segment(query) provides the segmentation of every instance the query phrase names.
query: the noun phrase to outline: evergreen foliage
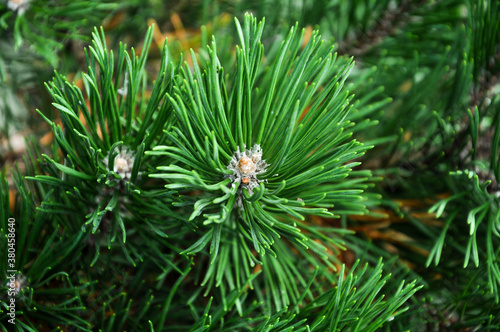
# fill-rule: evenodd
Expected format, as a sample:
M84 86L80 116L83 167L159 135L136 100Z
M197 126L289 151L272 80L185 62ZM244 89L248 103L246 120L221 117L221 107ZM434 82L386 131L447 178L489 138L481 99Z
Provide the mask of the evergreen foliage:
M500 105L496 97L500 67L499 2L477 2L470 0L416 1L251 1L204 1L188 10L181 2L167 5L185 21L207 23L201 30L183 30L174 14L170 21L177 33L164 38L166 16L160 9L168 6L150 1L102 2L76 1L44 4L34 0L24 10L0 3L0 42L7 50L0 54L0 105L3 119L1 139L11 137L16 110L27 106L24 82L38 91L44 79L46 92L38 92L29 103L39 103L36 116L50 127L52 139L48 145L37 137L27 138L25 154L0 172L0 252L8 253L11 218L15 218L15 267L9 266L6 254L0 262L0 327L3 331L76 330L91 331L389 331L500 330L500 235L499 184ZM79 61L68 46L75 40L85 40L91 25L107 27L93 30L92 39ZM10 273L16 270L16 324L9 323ZM36 57L57 68L52 81L47 80L46 65L30 65ZM138 37L137 26L144 31L146 18L161 24L149 27L144 38ZM121 38L141 47L129 49ZM8 162L12 157L0 150L1 159ZM15 56L26 48L25 60ZM227 12L234 16L234 24L227 21Z

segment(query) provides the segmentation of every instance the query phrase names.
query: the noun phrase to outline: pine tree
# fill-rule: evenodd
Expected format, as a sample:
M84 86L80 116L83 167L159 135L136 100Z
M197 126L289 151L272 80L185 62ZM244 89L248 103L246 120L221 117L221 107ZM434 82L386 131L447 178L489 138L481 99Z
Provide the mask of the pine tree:
M0 53L0 99L3 139L10 147L0 153L7 166L2 168L0 186L0 327L5 331L81 330L123 331L390 331L494 330L500 328L499 179L500 110L498 100L500 10L497 2L456 1L306 1L204 2L192 8L169 4L167 9L179 11L170 20L175 31L167 41L161 31L170 26L160 4L136 1L122 3L77 1L47 5L34 0L19 8L14 0L0 6L0 27L5 33L0 41L7 51ZM24 153L13 150L19 111L36 102L36 118L43 121L51 133L40 139L44 126L27 139ZM24 49L30 49L22 62L13 59ZM86 42L91 34L91 42L82 52L76 40ZM48 81L46 69L58 69ZM146 30L146 19L158 22ZM138 50L118 41L128 39ZM27 73L24 86L17 74ZM27 86L37 92L30 99ZM92 11L88 21L78 21Z

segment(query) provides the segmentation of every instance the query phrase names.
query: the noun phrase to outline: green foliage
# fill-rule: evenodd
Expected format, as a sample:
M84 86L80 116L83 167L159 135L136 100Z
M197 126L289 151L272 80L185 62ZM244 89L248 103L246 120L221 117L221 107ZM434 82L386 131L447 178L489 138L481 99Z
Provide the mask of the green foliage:
M18 194L14 202L14 214L9 213L10 208L9 189L4 170L2 174L2 180L0 184L1 219L1 227L0 250L4 253L10 252L7 248L15 247L15 256L12 261L8 261L6 254L0 265L1 284L0 319L0 328L5 331L10 330L14 326L16 331L38 331L44 323L53 326L61 326L67 324L86 330L91 325L83 319L79 313L85 309L82 303L81 293L89 286L90 282L84 283L75 283L73 264L79 259L78 250L79 239L84 234L79 234L75 237L69 229L62 229L59 218L46 213L35 213L35 208L32 197L22 180L22 176L18 173L16 177L16 187ZM8 307L11 303L7 294L12 292L11 283L13 279L5 279L13 274L15 270L15 315L17 324L13 325L7 321L13 317L7 314L14 312ZM8 241L12 226L7 221L14 216L14 226L15 242Z
M283 264L288 248L274 244L282 238L299 247L308 248L324 259L326 248L311 241L297 226L297 222L306 220L304 215L333 216L332 212L342 214L366 212L360 197L362 190L355 188L345 188L342 182L357 164L348 161L363 154L367 147L350 139L349 122L345 121L350 97L340 90L353 63L344 59L337 62L331 46L324 45L316 32L301 51L302 36L297 34L297 28L292 28L279 51L266 59L265 67L260 67L264 52L260 39L264 25L247 15L243 27L237 23L241 47L237 47L233 73L226 74L217 57L217 44L214 40L208 51L211 60L200 66L193 53L194 70L183 68L173 94L168 96L173 107L177 122L166 133L174 146L157 146L145 154L153 156L160 155L172 158L172 164L158 167L159 172L149 176L167 180L166 190L181 190L181 203L190 214L189 220L200 224L201 238L183 252L189 255L199 253L210 243L211 265L202 284L220 286L223 276L228 284L235 282L238 289L250 275L247 266L261 263L272 271L264 274L272 287L274 277L285 274L302 275L293 264ZM248 175L249 183L244 182L245 174L235 176L243 158L256 160L252 164L257 175ZM289 303L287 295L282 300L273 299L278 310ZM289 293L294 281L285 279L289 285L280 284L281 292ZM252 248L261 256L269 254L280 259L253 257ZM192 190L201 191L200 195L191 195Z
M61 37L83 39L88 36L82 35L80 30L85 27L91 26L102 21L108 12L117 7L117 4L106 1L101 2L89 1L51 1L24 0L20 1L10 1L0 4L0 29L12 35L14 40L15 48L19 48L25 41L37 50L35 51L53 66L57 66L58 57L54 57L54 52L62 49ZM19 2L19 7L14 5Z
M18 330L64 329L70 325L82 330L221 331L364 331L499 330L500 243L499 180L500 174L498 81L500 65L498 56L500 13L497 2L454 0L424 2L400 1L204 1L188 8L186 3L133 0L121 3L76 1L70 3L32 0L25 11L8 9L5 1L0 7L0 106L4 139L25 120L31 105L38 105L40 115L51 128L54 142L48 147L31 138L24 159L12 170L3 168L0 186L0 251L6 252L8 217L15 217L19 293L16 297ZM5 279L7 260L0 263L0 329L9 330ZM74 40L85 40L92 25L104 25L78 61ZM118 41L138 42L148 19L155 19L160 29L149 28L139 53ZM49 94L33 93L47 79L46 62L58 67L54 79L45 85ZM235 16L236 29L227 28L225 12ZM1 158L9 162L17 157L9 147ZM86 71L72 74L80 61ZM161 32L173 37L164 46ZM197 30L199 20L208 25Z
M94 41L87 54L88 74L83 74L85 93L88 97L88 106L83 92L74 84L68 82L63 76L56 74L55 80L46 86L54 101L53 106L59 110L63 128L41 114L52 127L58 147L64 157L43 155L44 174L28 178L54 187L51 198L44 201L40 210L47 212L79 215L86 214L86 221L80 225L91 230L94 235L103 221L109 247L118 237L125 244L127 233L123 217L136 211L136 221L132 221L132 227L153 228L154 218L141 217L142 212L140 207L149 204L152 210L158 205L162 206L162 216L173 215L163 207L169 202L168 197L154 194L155 183L150 182L141 170L150 168L151 158L142 153L166 138L159 137L163 128L168 126L170 106L165 100L165 93L172 88L173 69L164 46L159 74L150 97L145 98L147 79L144 70L147 51L136 57L134 49L131 56L125 49L125 45L120 45L115 65L114 53L107 51L103 32L94 31ZM151 43L152 34L151 28L146 38L145 48ZM149 194L141 195L142 189L151 190ZM72 222L72 229L79 229Z
M353 124L345 120L351 97L341 89L353 62L347 59L338 60L315 32L304 48L297 27L292 28L279 51L267 57L262 69L263 47L259 40L264 25L248 14L242 27L237 21L241 46L237 48L233 75L227 75L217 59L217 45L214 40L208 52L210 58L207 64L199 64L193 52L193 73L188 66L180 67L169 59L165 43L158 76L152 84L144 70L152 29L148 32L141 56L121 45L116 57L107 49L103 32L95 31L93 44L86 53L88 73L82 75L85 93L58 73L47 88L61 117L61 126L40 113L51 126L55 138L52 155L42 154L35 144L27 166L34 175L27 176L41 206L32 215L36 222L53 214L54 232L64 231L60 238L87 254L95 249L94 259L85 254L79 262L72 260L67 263L79 270L77 280L88 287L80 290L79 296L96 294L101 307L91 317L92 323L108 330L121 329L125 326L161 326L178 315L179 331L190 325L207 326L204 309L214 313L208 326L244 327L237 321L232 325L230 316L253 312L261 329L269 329L281 318L280 326L294 325L322 329L324 322L315 318L316 306L325 307L325 316L337 316L334 310L343 310L360 318L356 328L380 326L401 306L409 293L416 291L415 282L394 294L394 303L382 302L371 312L367 306L385 282L377 278L367 280L366 290L356 293L348 285L344 291L360 298L354 302L367 304L354 310L331 307L335 292L323 294L322 287L335 282L337 258L346 230L313 225L305 216L328 216L366 213L361 194L371 173L364 171L349 172L360 163L350 161L362 155L368 147L351 139ZM46 232L44 264L56 264L71 253L52 244L56 233ZM212 294L214 308L208 309L186 290L193 282L205 287L204 295ZM112 278L101 286L92 282L110 274L114 264L124 267L127 260L133 265L122 278ZM237 152L244 153L257 169L250 173L242 170ZM167 280L176 280L172 287L155 296ZM259 311L275 317L270 321L260 322ZM129 319L130 312L145 308L135 321ZM81 307L79 319L88 318L87 310ZM300 320L294 321L303 308L308 308ZM332 324L350 324L350 317ZM157 271L156 284L147 276ZM167 179L165 189L155 177ZM377 265L374 275L380 275L383 265ZM64 252L59 261L53 259L57 252ZM343 269L337 282L342 290ZM192 317L187 319L184 312L188 306ZM246 182L241 176L249 176L254 183ZM134 284L136 292L126 291ZM101 244L107 244L108 251L101 249ZM261 147L245 148L258 143ZM196 260L186 258L194 253Z
M336 331L345 329L355 331L375 331L380 329L386 321L390 321L403 314L407 307L395 313L395 307L399 307L418 290L414 283L407 284L402 280L394 281L387 283L391 276L382 277L383 265L380 261L375 267L369 269L366 265L359 269L359 260L347 274L344 266L342 267L335 287L325 291L322 287L315 289L319 285L313 281L319 275L317 270L312 279L307 284L308 291L322 293L311 301L306 300L307 293L302 294L298 303L293 307L285 308L270 315L262 316L258 314L258 303L248 306L248 310L241 317L231 315L231 311L225 310L225 314L221 312L221 308L211 308L213 301L209 302L206 312L211 309L216 313L211 316L203 315L190 331L208 331L216 329L223 331L245 330L260 331ZM389 293L392 306L383 298ZM228 299L233 298L234 294L229 294ZM234 301L230 301L230 305L234 305ZM295 310L300 307L300 312Z

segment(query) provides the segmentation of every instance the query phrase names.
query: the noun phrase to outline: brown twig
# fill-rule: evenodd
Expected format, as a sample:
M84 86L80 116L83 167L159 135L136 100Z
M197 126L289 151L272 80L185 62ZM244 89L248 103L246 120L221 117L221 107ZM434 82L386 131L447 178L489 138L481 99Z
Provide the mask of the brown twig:
M407 18L409 14L414 8L428 1L426 0L415 1L413 0L406 0L401 3L400 6L394 9L387 9L372 29L365 33L360 33L356 36L348 39L340 43L338 49L338 54L360 55L381 42L386 36L394 35L396 30L404 25L408 22Z

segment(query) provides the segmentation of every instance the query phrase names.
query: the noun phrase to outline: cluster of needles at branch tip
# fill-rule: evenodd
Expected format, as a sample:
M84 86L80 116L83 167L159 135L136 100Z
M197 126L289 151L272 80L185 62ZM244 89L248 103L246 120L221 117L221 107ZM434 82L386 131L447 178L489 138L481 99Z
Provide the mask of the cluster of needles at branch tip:
M265 160L262 159L262 150L259 144L254 144L251 150L245 149L242 153L239 148L234 154L227 168L228 170L232 170L233 174L227 176L232 182L232 187L236 182L240 183L240 187L238 190L241 198L242 192L242 188L246 188L249 194L253 195L253 189L259 187L259 183L263 181L258 179L257 175L265 172L268 165Z
M132 171L135 157L133 151L123 150L123 149L115 156L113 165L113 172L121 176L122 180L127 180L131 178ZM109 169L109 156L104 159L104 163ZM117 152L118 147L112 152Z

